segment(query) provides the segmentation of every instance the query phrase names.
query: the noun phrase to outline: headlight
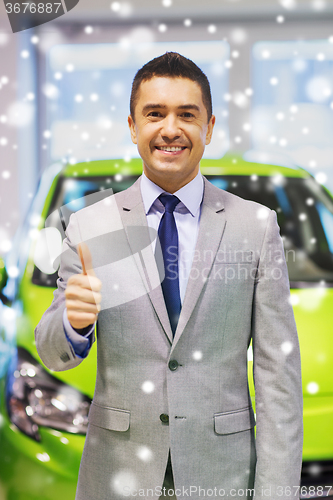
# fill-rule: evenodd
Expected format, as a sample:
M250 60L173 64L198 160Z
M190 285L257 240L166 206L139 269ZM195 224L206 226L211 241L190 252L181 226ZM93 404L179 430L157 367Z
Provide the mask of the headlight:
M11 421L23 432L38 441L41 439L38 430L40 425L42 426L74 433L86 434L88 420L88 416L91 400L74 388L60 381L51 375L23 348L18 348L16 355L12 359L8 372L6 390L7 409Z

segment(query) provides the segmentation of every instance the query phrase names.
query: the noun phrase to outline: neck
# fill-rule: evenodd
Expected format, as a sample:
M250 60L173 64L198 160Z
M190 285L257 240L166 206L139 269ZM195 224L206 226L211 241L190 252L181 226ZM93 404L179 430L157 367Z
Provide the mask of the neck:
M156 176L149 172L144 168L144 172L147 178L162 189L167 192L172 194L176 192L186 185L194 179L198 173L198 171L194 172L190 177L183 179L178 179L174 177L169 179L165 176Z

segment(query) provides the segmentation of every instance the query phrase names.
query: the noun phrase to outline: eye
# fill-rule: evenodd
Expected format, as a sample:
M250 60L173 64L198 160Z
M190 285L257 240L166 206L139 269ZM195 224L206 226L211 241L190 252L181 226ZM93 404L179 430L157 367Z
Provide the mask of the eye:
M181 115L182 117L187 118L194 118L194 115L192 113L188 112L183 112Z
M149 112L147 116L150 117L157 118L155 117L160 117L162 116L160 112L158 111L153 111Z

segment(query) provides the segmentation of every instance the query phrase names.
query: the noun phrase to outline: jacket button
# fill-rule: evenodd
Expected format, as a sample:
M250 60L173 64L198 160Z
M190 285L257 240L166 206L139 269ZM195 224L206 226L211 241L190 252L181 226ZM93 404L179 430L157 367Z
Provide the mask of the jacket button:
M178 369L179 363L175 360L170 360L168 366L171 371L174 371Z
M168 424L169 422L169 417L168 415L163 413L163 414L160 415L160 419L162 423Z

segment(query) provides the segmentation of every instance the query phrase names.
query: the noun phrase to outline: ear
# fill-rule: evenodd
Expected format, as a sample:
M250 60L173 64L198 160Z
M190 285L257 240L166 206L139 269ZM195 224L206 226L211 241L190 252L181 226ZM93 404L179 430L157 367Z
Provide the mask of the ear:
M208 126L206 136L206 140L205 144L208 145L211 141L213 130L215 123L215 117L213 114L208 124Z
M134 144L138 144L137 143L136 129L134 120L130 114L128 117L128 123L130 131L132 141Z

